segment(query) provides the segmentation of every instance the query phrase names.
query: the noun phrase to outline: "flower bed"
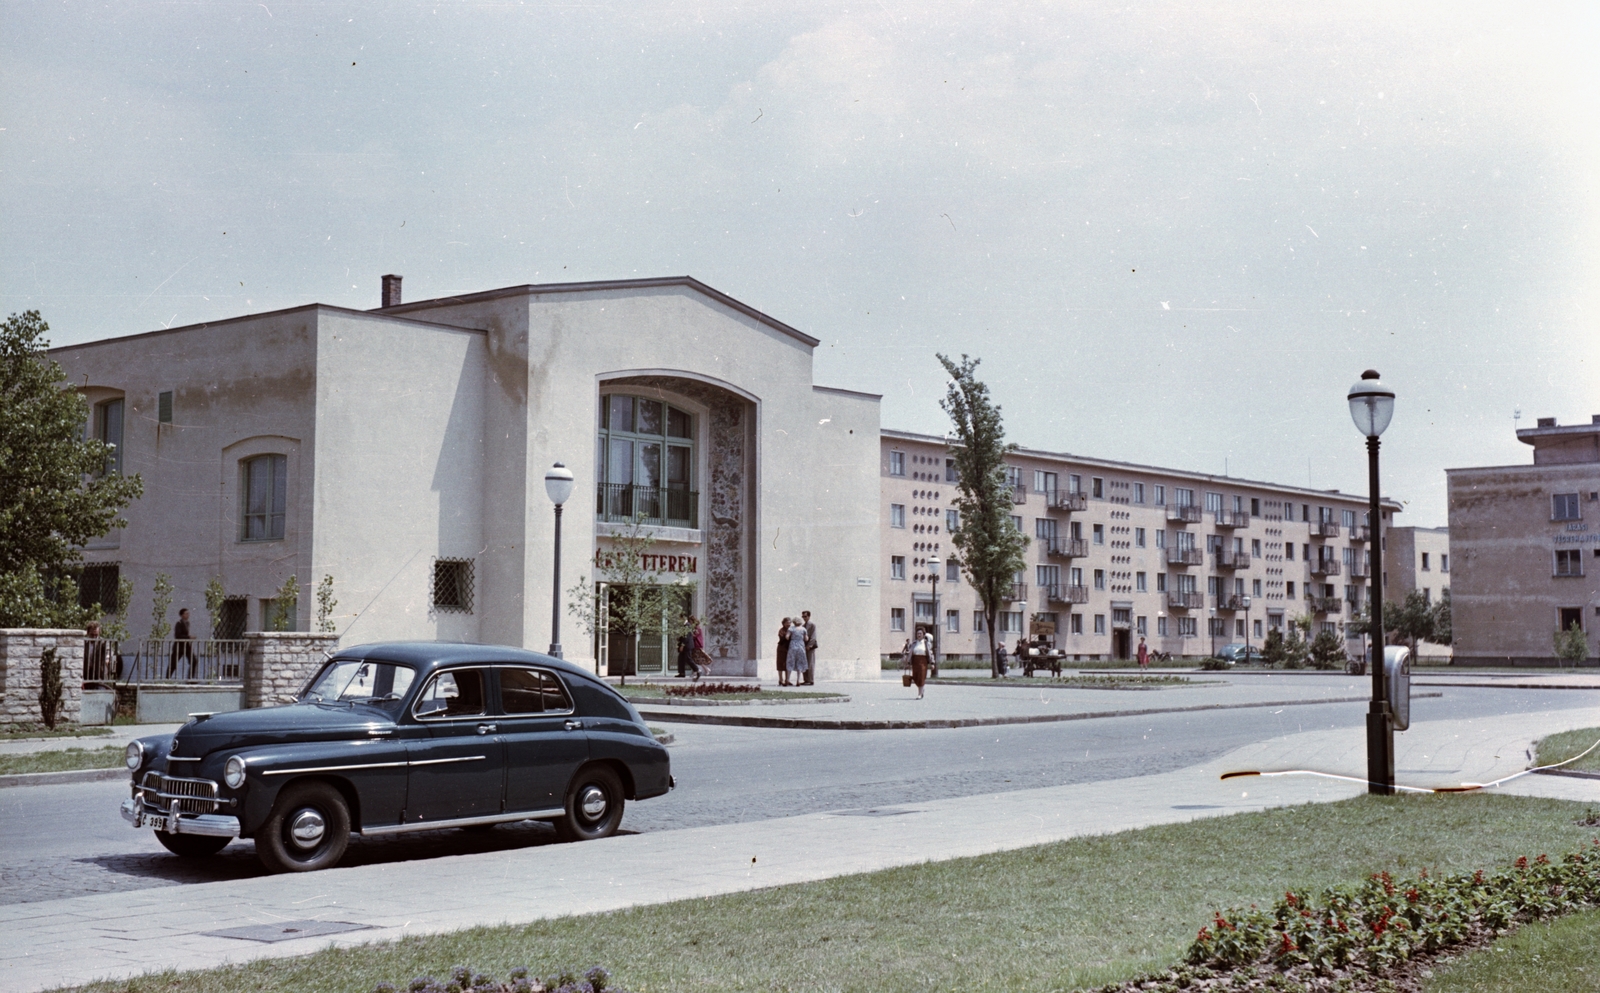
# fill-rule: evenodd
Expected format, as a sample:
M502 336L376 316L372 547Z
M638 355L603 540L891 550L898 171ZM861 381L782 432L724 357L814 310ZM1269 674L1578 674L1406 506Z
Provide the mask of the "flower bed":
M665 694L670 697L709 696L728 694L741 694L746 695L759 693L761 689L760 684L712 683L692 683L687 685L669 685L664 687Z
M452 970L448 979L441 980L430 976L413 978L405 988L406 993L627 993L620 988L610 985L610 975L604 968L597 966L580 975L568 972L542 978L532 977L526 967L513 969L506 980L502 981L459 965ZM391 983L383 982L376 985L371 993L401 993L401 988Z
M1188 949L1185 967L1099 988L1101 993L1137 990L1222 989L1372 990L1405 988L1395 982L1413 978L1406 966L1416 960L1480 944L1525 922L1600 905L1600 837L1589 845L1560 859L1519 857L1508 870L1436 877L1421 869L1416 877L1397 881L1387 872L1375 874L1358 886L1329 887L1313 898L1308 892L1289 890L1268 912L1255 907L1215 912Z

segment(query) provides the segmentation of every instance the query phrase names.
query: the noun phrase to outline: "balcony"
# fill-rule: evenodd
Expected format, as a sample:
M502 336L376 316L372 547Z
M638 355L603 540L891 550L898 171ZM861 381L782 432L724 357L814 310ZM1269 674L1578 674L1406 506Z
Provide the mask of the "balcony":
M1339 561L1332 559L1318 559L1310 562L1310 574L1320 576L1340 576L1343 570Z
M1216 608L1220 611L1236 611L1246 609L1244 603L1244 597L1239 595L1225 595L1216 597Z
M698 528L698 493L683 488L667 487L651 487L628 484L597 484L597 520L604 522L625 523L637 522L648 525L687 528Z
M1204 565L1204 555L1202 549L1191 547L1168 547L1166 555L1168 565L1189 566Z
M1331 521L1309 522L1310 535L1314 538L1335 538L1340 536L1340 524Z
M1171 609L1191 610L1204 608L1204 594L1193 591L1168 591L1167 596L1167 606Z
M1215 514L1215 522L1217 527L1224 528L1237 528L1249 526L1249 514L1243 511L1217 510Z
M1088 603L1089 593L1087 586L1077 585L1051 584L1043 587L1049 603L1079 604Z
M1011 586L1011 593L1009 599L1013 602L1026 601L1028 597L1028 585L1025 583L1013 583Z
M1308 601L1308 607L1313 614L1340 614L1342 609L1342 601L1337 597L1310 597Z
M1048 505L1049 509L1070 512L1077 512L1087 510L1087 495L1080 492L1069 492L1057 490L1047 492Z
M1088 553L1088 544L1086 539L1063 537L1051 537L1044 540L1048 556L1059 558L1079 558L1086 557Z
M1370 578L1371 572L1370 565L1363 562L1353 562L1349 567L1347 574L1350 579L1363 579Z
M1178 505L1168 504L1166 508L1166 517L1169 522L1186 523L1200 523L1203 518L1202 509L1197 505Z
M1235 569L1248 568L1251 563L1251 554L1242 551L1220 550L1214 554L1216 568Z
M1026 487L1020 483L1012 487L1012 497L1013 503L1018 505L1026 503L1027 493Z
M1370 542L1371 526L1363 524L1364 525L1356 525L1350 528L1349 540L1353 542Z

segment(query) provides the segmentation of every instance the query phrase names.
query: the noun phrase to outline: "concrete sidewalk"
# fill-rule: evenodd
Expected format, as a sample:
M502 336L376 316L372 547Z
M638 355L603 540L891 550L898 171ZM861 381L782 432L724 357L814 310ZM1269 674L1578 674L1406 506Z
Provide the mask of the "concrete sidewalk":
M120 893L0 907L0 991L27 991L164 969L193 969L474 926L513 923L797 883L927 861L970 856L1070 838L1307 802L1324 802L1361 794L1361 784L1293 777L1219 781L1223 771L1308 768L1361 777L1366 763L1360 732L1345 729L1301 733L1252 745L1209 762L1172 773L1111 781L941 800L881 810L864 809L619 837L595 842ZM1399 780L1409 785L1438 786L1493 779L1523 769L1534 738L1574 728L1600 726L1600 707L1418 725L1396 738ZM266 944L207 934L227 927L307 922L352 922L367 929ZM1600 800L1600 781L1525 775L1503 791L1580 800Z

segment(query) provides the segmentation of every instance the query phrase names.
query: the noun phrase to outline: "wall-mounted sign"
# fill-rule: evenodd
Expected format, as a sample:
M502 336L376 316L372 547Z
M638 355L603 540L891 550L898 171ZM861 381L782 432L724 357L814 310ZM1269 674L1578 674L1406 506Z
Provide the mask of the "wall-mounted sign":
M872 586L872 579L864 577L859 577L856 581L859 587L868 587Z
M649 553L640 556L640 568L646 572L684 574L698 574L698 555L661 554ZM596 550L594 558L595 569L609 570L614 568L611 550L602 548Z

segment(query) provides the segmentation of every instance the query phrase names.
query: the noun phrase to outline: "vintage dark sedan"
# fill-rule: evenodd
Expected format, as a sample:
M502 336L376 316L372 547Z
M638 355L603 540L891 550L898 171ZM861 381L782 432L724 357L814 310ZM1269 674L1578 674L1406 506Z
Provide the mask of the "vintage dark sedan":
M293 705L196 716L174 734L130 742L125 760L132 773L132 796L122 804L122 815L136 827L153 827L162 846L183 857L215 855L235 837L253 838L260 861L274 871L308 871L338 864L353 832L366 836L448 828L481 828L525 819L550 820L565 841L611 836L621 823L625 801L663 795L674 786L667 750L656 741L635 709L599 678L553 657L512 648L444 643L387 643L343 649L320 670Z

